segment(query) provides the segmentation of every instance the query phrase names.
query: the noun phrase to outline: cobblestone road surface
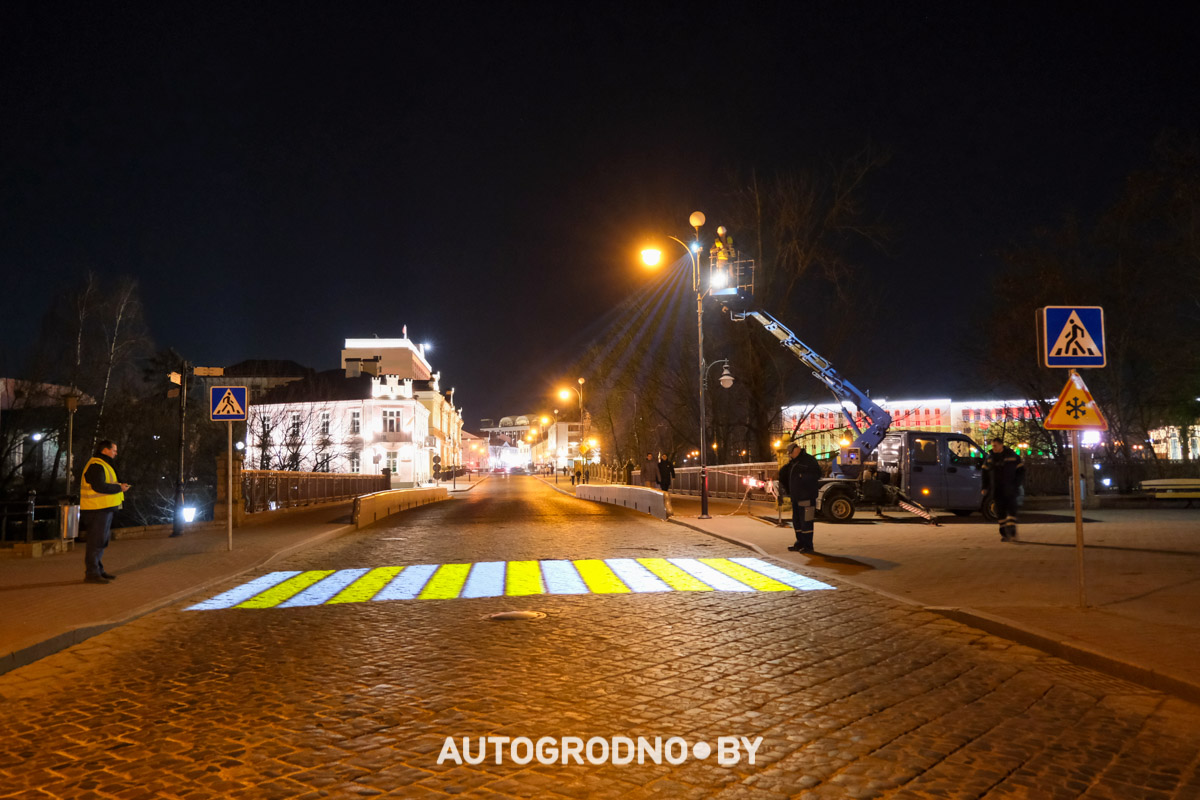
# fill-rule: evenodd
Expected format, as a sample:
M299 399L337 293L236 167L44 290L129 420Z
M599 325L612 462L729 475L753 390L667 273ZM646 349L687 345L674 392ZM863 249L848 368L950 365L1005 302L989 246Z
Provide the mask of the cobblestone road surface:
M991 797L1200 798L1200 711L1190 704L1074 666L858 589L839 587L834 592L686 592L397 601L285 608L184 611L201 596L126 625L0 678L0 798L318 798L327 797L618 798L860 798ZM415 511L272 565L271 570L341 569L429 563L634 557L739 557L747 551L648 517L559 495L530 477L491 481L463 497ZM609 763L637 738L664 743L662 763ZM718 764L720 736L761 740L752 765L743 747L737 764ZM487 622L486 614L515 608L546 612L543 620ZM485 737L529 738L530 746L492 743L483 762L472 764ZM575 762L568 736L588 742Z

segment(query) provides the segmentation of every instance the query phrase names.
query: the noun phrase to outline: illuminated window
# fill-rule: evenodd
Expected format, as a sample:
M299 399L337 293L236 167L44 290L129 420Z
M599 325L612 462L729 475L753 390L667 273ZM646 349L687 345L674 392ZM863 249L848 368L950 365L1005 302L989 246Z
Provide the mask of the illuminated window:
M400 410L385 410L383 413L384 431L390 433L400 432Z
M391 474L395 474L397 469L397 453L393 451L394 452L388 452L386 458L386 466Z

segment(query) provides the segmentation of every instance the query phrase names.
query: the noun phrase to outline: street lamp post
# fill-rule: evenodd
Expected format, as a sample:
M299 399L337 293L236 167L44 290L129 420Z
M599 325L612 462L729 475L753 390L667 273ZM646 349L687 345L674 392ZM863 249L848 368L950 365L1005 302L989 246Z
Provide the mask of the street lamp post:
M560 399L569 399L570 391L574 391L578 396L580 423L580 445L582 446L587 433L584 422L583 389L585 379L581 377L578 380L579 387L570 387L560 390L559 395ZM568 437L568 448L569 446L569 435Z
M690 214L689 221L695 232L695 238L691 246L674 236L667 237L681 245L688 254L692 266L693 288L697 296L698 373L700 412L700 455L701 513L699 519L709 519L707 468L706 369L703 344L703 301L705 290L701 284L698 255L700 249L699 230L705 223L705 215L698 211ZM661 254L656 252L651 256L651 251L643 251L643 258L653 266L652 257L656 260Z

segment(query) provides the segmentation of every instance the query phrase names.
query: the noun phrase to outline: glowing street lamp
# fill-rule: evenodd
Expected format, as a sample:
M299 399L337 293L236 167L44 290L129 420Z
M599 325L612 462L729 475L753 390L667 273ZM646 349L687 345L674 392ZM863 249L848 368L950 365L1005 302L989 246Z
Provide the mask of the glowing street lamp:
M686 250L692 266L693 288L697 296L698 373L700 396L700 441L707 439L706 402L706 367L703 344L703 300L706 290L701 284L699 266L697 255L700 249L699 230L705 223L705 215L698 211L692 213L688 219L695 232L695 237L691 246L674 236L667 236ZM708 512L708 494L706 448L700 447L701 520L711 518ZM655 266L661 261L662 253L655 249L647 249L642 251L643 262L648 266Z
M570 400L570 392L574 391L578 396L580 420L582 426L584 418L583 413L583 387L585 380L581 376L578 380L579 388L573 387L564 388L559 391L559 397L564 400Z

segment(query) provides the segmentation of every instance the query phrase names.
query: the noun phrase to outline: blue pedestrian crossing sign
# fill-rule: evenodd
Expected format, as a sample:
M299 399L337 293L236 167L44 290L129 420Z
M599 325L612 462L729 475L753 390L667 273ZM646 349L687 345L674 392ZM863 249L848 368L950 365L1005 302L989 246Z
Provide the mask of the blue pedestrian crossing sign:
M247 388L243 386L211 386L210 391L210 419L214 421L245 421L247 417Z
M1097 368L1106 366L1106 358L1104 336L1103 311L1102 307L1059 306L1049 306L1042 309L1042 326L1043 362L1047 367L1068 368Z

